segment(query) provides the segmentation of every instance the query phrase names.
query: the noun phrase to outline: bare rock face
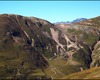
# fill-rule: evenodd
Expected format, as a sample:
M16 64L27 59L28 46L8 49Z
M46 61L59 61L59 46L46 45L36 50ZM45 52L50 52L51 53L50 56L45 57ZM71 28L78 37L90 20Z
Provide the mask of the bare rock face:
M0 78L5 79L3 78L12 79L43 79L60 78L67 74L68 74L80 71L86 69L90 68L90 64L92 66L99 66L99 61L98 63L99 57L98 58L99 50L99 42L96 41L99 41L100 33L98 26L95 27L94 25L86 25L86 21L85 21L78 23L71 24L65 25L66 24L60 25L55 25L49 22L48 21L33 17L26 17L18 15L4 14L2 15L0 15Z
M92 53L92 60L91 67L99 67L100 65L100 41L98 41L94 47L94 49Z

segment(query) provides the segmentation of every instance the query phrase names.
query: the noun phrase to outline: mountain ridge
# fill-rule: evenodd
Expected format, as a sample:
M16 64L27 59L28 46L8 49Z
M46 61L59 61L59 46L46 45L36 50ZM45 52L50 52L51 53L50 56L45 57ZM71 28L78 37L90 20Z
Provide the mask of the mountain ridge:
M74 24L62 25L56 25L49 22L48 21L33 17L32 18L19 15L15 15L3 14L4 15L0 15L0 66L1 70L0 71L0 76L2 80L5 76L5 78L12 79L51 79L51 78L55 79L63 77L69 74L70 74L91 68L92 67L98 66L99 68L99 57L95 58L98 54L99 56L99 45L98 41L100 40L100 29L97 27L100 25L96 23L96 19L99 23L99 18L97 19L98 18L91 19L91 21L90 23L94 25L87 25L86 22L87 21L88 23L88 20L80 22ZM60 62L59 64L57 63ZM95 26L96 24L96 28Z

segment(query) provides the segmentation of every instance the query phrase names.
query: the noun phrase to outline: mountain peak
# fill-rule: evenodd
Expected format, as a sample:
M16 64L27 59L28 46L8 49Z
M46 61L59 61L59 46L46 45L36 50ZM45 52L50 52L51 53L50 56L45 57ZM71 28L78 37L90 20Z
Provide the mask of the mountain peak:
M72 23L80 22L88 19L84 18L77 18L77 19L72 21Z

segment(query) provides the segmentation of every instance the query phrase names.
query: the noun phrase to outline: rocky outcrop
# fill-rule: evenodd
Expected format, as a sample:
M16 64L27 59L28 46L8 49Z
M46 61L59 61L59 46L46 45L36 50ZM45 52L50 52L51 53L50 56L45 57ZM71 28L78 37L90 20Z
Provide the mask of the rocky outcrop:
M92 60L91 67L99 67L100 65L100 41L99 41L95 44L94 49L92 53Z

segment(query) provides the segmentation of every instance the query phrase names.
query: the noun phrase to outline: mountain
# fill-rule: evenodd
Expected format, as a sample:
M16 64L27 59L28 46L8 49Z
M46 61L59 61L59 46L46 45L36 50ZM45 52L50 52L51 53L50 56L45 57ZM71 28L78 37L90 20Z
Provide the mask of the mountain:
M77 19L72 21L71 23L72 23L80 22L88 19L84 18L77 18Z
M86 18L78 18L72 21L68 21L64 22L63 21L61 22L57 22L53 24L68 24L75 23L87 20Z
M57 22L53 24L71 24L71 22L69 21L65 21L67 22L61 21L63 22Z
M0 79L57 79L62 78L67 75L89 69L95 67L99 67L100 63L99 52L100 45L99 47L100 35L100 17L98 17L80 22L69 24L53 24L45 20L34 17L27 17L19 15L9 14L1 14L0 17Z

